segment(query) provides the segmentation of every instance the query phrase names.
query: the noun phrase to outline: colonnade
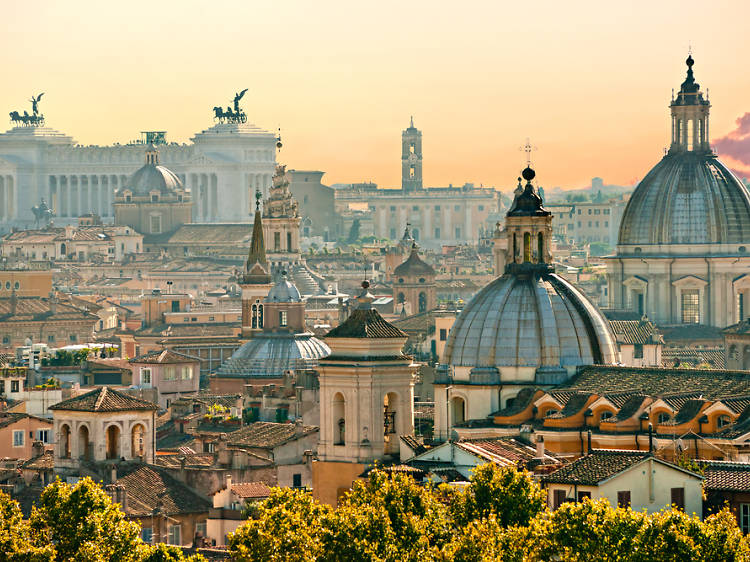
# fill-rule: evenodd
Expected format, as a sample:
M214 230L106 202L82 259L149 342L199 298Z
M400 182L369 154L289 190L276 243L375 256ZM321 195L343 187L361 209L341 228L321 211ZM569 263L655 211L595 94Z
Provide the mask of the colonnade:
M77 217L87 213L95 213L102 217L113 217L113 202L115 191L127 181L127 176L123 175L50 175L47 192L42 194L50 208L54 210L58 217Z
M17 201L16 192L15 177L8 175L0 175L0 221L6 221L16 217L16 207Z

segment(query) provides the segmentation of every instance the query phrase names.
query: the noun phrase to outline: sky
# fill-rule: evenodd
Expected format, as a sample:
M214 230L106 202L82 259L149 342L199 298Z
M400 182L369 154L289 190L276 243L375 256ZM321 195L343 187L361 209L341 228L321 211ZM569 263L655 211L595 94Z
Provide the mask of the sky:
M519 149L530 137L539 184L547 187L582 188L598 175L608 184L628 185L638 181L660 159L669 141L670 92L684 80L688 47L692 47L696 80L710 91L712 141L735 170L750 173L750 77L745 59L750 51L750 1L543 1L530 2L417 0L368 2L334 1L129 0L125 3L78 0L1 1L0 48L3 71L0 105L7 111L30 109L30 95L46 92L40 104L48 125L73 136L80 145L122 143L138 138L141 130L166 130L170 141L188 142L192 135L213 125L212 107L230 105L234 92L249 88L241 103L251 122L270 131L281 127L284 146L278 159L294 169L323 169L325 183L372 181L384 187L400 186L400 136L413 114L415 125L423 131L424 184L436 186L469 182L511 189L527 155Z

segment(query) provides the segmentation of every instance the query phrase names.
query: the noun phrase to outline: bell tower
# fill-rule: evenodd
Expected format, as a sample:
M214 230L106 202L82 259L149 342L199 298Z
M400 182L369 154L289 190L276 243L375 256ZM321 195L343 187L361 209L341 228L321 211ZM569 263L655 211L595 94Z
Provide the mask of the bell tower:
M410 122L410 126L402 132L402 190L407 191L421 190L423 188L422 175L422 132L414 127L413 116Z
M262 196L261 192L256 190L256 207L250 248L244 270L238 273L237 280L241 288L242 321L241 338L250 338L264 328L264 300L271 288L271 278L269 272L269 267L266 257L262 217L260 208Z
M670 105L672 121L672 139L670 152L684 152L688 151L701 152L710 152L709 135L709 116L710 102L703 97L699 84L695 81L692 68L694 64L694 60L690 54L685 62L688 68L686 78L681 87L676 98L673 97Z

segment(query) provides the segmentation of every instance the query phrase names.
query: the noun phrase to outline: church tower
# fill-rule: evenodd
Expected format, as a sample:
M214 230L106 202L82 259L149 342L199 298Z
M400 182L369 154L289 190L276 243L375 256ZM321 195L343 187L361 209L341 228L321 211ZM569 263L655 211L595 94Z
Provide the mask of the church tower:
M702 152L710 152L709 137L709 116L710 102L704 98L699 85L695 80L692 68L695 63L691 55L685 61L688 68L686 79L682 84L676 99L672 100L670 105L672 121L672 140L669 152L683 152L687 151Z
M272 180L272 184L268 197L264 203L263 216L265 238L267 242L268 257L271 262L271 273L276 274L283 270L290 270L301 262L301 255L299 241L299 232L301 220L298 209L298 203L290 191L285 165L278 164Z
M318 500L334 505L341 493L350 489L353 482L372 462L396 458L400 451L400 436L414 434L414 381L418 366L402 351L408 335L382 318L372 304L374 298L368 289L370 285L366 280L357 299L357 307L347 320L329 332L323 340L331 349L331 355L319 361L320 408L320 439L318 449L318 460L313 466L313 488Z
M422 132L414 127L413 116L410 122L410 126L402 132L402 189L405 191L412 191L423 189L422 174Z
M256 194L256 208L250 248L244 271L238 275L238 281L241 287L242 321L241 338L250 338L256 333L262 331L264 322L264 307L263 302L272 285L266 256L262 218L260 208L262 193L258 190Z

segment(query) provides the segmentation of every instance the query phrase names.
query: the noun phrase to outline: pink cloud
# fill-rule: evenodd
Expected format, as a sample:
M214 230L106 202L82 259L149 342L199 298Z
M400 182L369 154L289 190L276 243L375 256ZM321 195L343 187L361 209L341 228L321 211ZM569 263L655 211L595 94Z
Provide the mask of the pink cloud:
M750 111L736 120L737 127L726 135L713 140L712 144L719 156L724 157L729 160L728 164L734 173L742 177L750 177Z

